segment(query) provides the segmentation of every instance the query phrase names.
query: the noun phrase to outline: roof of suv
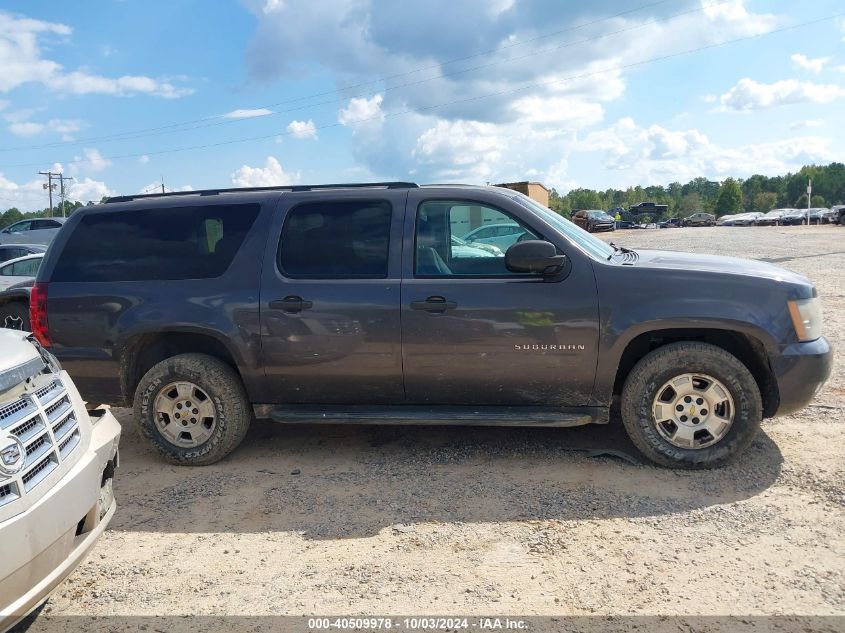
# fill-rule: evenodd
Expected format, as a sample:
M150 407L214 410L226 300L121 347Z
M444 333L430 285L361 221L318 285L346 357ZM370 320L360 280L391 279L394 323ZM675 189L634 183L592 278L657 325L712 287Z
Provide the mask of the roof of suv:
M239 194L285 192L293 193L348 190L377 189L449 188L478 189L503 193L513 191L502 187L464 184L432 184L420 185L410 182L395 181L387 182L353 183L313 185L300 185L261 187L209 189L159 193L114 196L105 201L106 204L131 202L140 200L149 201L179 197L212 196L228 194Z

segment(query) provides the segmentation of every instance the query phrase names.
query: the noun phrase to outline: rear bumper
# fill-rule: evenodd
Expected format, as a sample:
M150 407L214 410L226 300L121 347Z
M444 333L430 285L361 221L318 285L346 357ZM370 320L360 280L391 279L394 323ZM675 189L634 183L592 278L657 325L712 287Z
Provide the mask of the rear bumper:
M0 543L4 549L0 561L0 631L5 631L45 601L85 558L107 526L116 509L115 500L104 493L103 475L107 468L116 466L120 426L111 413L106 410L93 426L90 446L81 460L43 497L32 507L0 524Z
M776 416L787 415L803 408L810 403L830 375L833 361L833 352L827 340L823 337L813 341L789 345L781 349L780 354L771 360L780 398Z

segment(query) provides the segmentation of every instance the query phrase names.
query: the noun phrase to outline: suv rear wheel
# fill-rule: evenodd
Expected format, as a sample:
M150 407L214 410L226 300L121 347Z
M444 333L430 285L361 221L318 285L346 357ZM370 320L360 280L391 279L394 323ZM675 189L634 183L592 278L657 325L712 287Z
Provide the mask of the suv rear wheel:
M762 416L762 402L758 386L748 369L735 357L721 348L703 343L686 342L670 344L653 351L640 360L627 377L622 392L622 419L630 439L642 453L657 464L668 467L692 469L711 468L723 465L751 443L759 427Z
M136 391L134 401L134 413L143 433L168 461L182 465L208 465L223 459L239 445L245 436L253 417L251 406L240 378L230 366L211 356L200 354L184 354L169 358L157 364L143 376Z

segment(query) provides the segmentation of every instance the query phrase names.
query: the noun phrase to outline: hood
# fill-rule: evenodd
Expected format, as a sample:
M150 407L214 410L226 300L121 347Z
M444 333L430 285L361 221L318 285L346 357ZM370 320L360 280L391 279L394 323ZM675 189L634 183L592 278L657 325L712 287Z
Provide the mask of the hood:
M698 271L712 273L749 276L779 282L785 282L812 287L812 283L805 277L781 267L761 261L731 257L686 253L686 252L638 250L639 259L636 266L660 269L679 269L687 271Z

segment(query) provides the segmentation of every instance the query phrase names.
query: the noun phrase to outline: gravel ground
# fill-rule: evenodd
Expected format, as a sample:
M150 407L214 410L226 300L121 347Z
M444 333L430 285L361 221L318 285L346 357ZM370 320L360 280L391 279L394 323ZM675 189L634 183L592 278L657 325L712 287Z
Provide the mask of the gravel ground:
M120 505L115 519L91 556L53 597L42 612L53 615L440 614L508 613L529 615L644 614L754 614L845 615L845 370L837 360L832 378L810 406L798 415L767 421L751 449L733 465L715 472L675 472L574 450L604 445L601 433L619 434L619 427L584 429L519 429L286 427L257 422L241 449L223 464L193 469L166 466L140 441L128 410L116 411L124 426L121 465L115 487ZM826 226L620 231L606 237L626 246L745 256L773 262L808 276L817 284L825 305L825 334L840 351L845 334L845 228Z

